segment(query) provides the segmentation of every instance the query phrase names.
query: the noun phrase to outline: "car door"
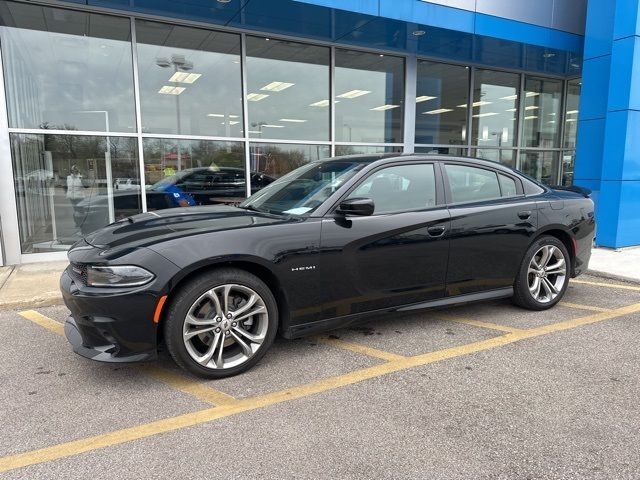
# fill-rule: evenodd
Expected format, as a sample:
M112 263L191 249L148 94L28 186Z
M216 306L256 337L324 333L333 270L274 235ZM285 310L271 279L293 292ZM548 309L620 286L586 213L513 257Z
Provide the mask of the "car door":
M439 165L434 162L407 163L382 165L353 187L342 199L371 198L376 208L371 216L347 216L331 211L322 220L321 241L321 264L323 268L323 318L331 318L440 298L444 293L448 248L445 234L449 228L449 213L445 206Z
M451 217L451 227L447 235L450 242L450 252L447 273L447 295L451 296L503 288L512 286L522 258L537 228L537 211L535 202L524 195L521 181L515 176L501 170L458 162L445 162L442 169L447 200Z

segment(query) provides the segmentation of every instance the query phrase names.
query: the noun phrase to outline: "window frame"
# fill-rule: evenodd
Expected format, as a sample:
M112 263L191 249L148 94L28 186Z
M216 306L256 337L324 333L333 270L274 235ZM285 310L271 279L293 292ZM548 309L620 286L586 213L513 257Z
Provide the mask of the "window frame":
M428 160L418 160L409 162L403 161L394 161L382 164L364 172L360 178L355 179L354 183L346 187L345 193L341 193L339 197L322 217L331 217L344 216L336 212L341 202L347 199L351 193L357 189L374 175L384 169L401 166L420 165L433 165L436 197L435 206L429 207L408 209L389 212L377 213L361 218L376 217L405 213L427 211L445 208L446 207L444 186L441 166L439 161L434 159Z
M441 167L441 171L443 179L444 190L447 206L452 206L494 203L499 203L516 198L524 197L524 189L521 180L516 175L489 166L474 164L476 163L461 161L443 161ZM495 174L500 193L500 197L489 199L484 199L459 202L453 202L449 179L446 169L446 165L453 165L464 166L489 171ZM515 181L516 189L516 196L504 196L498 175L502 174Z

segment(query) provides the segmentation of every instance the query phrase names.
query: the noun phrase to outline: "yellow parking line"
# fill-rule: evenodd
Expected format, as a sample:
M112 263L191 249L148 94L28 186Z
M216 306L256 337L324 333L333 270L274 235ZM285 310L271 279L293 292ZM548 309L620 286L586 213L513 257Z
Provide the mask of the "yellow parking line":
M559 305L562 306L575 309L579 309L583 310L599 312L606 312L610 310L610 309L598 307L587 305L578 304L567 302L561 301L563 302L559 302Z
M522 340L622 316L640 312L640 303L558 323L512 333L473 343L385 363L345 374L320 380L296 387L243 400L227 405L185 414L141 425L64 443L31 451L0 458L0 473L19 468L67 457L156 435L208 422L240 413L309 396L391 373L502 346Z
M233 404L238 401L233 397L225 393L209 387L197 381L163 368L158 367L154 365L141 365L140 368L145 374L182 392L193 396L208 403L219 406Z
M195 380L187 377L156 366L146 365L139 365L137 368L153 378L177 390L195 397L208 403L215 405L227 405L237 400L231 396L202 384ZM62 324L33 310L18 312L23 317L61 336L64 336L64 328Z
M470 325L478 327L500 331L508 333L516 333L524 330L517 328L493 323L476 320L452 315L443 313L439 313L435 315L437 319Z
M621 289L636 291L640 291L640 287L636 286L628 285L616 284L600 282L596 282L574 279L570 279L570 283L582 284L587 285L598 286Z
M388 361L394 361L406 358L405 356L400 355L370 347L356 343L345 341L340 339L325 337L327 336L320 336L315 339L322 343L339 348L366 355L372 357Z
M51 331L61 336L64 336L64 328L62 324L33 310L29 310L25 311L19 312L19 315L46 329Z

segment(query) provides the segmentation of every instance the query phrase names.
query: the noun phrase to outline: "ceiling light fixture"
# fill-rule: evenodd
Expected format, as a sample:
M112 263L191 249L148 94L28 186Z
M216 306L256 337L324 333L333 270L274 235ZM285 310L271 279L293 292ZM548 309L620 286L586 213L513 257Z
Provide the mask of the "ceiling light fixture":
M425 112L422 113L424 114L433 115L450 112L455 111L452 109L445 108L442 108L438 109Z
M486 101L477 101L472 104L473 107L477 107L487 105L492 104L492 102ZM457 107L462 108L467 108L467 104L460 104L462 105L457 105Z
M300 119L282 118L278 120L282 122L297 123L306 123L307 121L308 120Z
M492 116L499 115L499 113L495 112L485 112L487 113L476 114L472 116L475 118L480 118Z
M268 94L250 93L246 97L248 101L252 101L255 102L260 101L268 97L269 96Z
M309 106L314 107L325 107L329 106L329 100L323 100L316 102L309 105Z
M524 119L527 120L537 119L539 117L535 115L531 116L525 116Z
M185 89L184 87L180 87L164 85L158 92L158 93L163 94L176 95L180 95Z
M517 94L513 94L515 95L504 96L506 97L500 97L501 100L513 100L517 99Z
M567 114L568 115L575 114L579 113L579 110L571 110L566 112Z
M182 72L178 71L173 74L169 80L170 82L181 83L192 84L198 79L202 76L202 74L194 73Z
M361 90L359 90L355 89L357 90L352 90L336 96L339 98L344 98L351 99L355 98L371 93L371 91Z
M530 106L525 107L525 110L534 110L539 109L539 106L532 105Z
M286 89L296 84L292 83L278 81L274 81L260 88L260 90L265 91L273 91L278 92Z
M439 97L424 95L422 96L420 96L416 97L416 103L424 102L425 101L432 100L437 98Z
M285 127L281 125L267 124L263 124L262 127L267 128L283 128Z
M392 109L400 107L398 106L400 105L387 104L376 107L372 108L371 107L370 111L384 111Z

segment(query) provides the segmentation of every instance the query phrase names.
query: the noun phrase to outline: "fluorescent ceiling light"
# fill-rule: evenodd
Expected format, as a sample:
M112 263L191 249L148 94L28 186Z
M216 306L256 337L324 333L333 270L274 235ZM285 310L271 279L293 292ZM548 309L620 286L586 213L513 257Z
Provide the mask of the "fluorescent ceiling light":
M450 112L454 110L453 109L443 108L440 109L432 110L431 111L423 112L423 114L427 114L432 115Z
M251 134L261 134L261 131L249 130L248 133Z
M178 95L182 93L185 89L184 87L169 86L165 85L158 91L158 93L163 94Z
M211 113L207 114L208 117L212 117L223 118L226 116L224 114Z
M492 116L499 115L499 113L495 112L485 112L487 113L476 114L472 116L475 118L479 118Z
M525 116L524 119L527 120L537 119L539 117L535 115L531 116Z
M262 127L269 128L283 128L285 127L281 125L267 124L263 124Z
M278 81L274 81L270 83L261 88L260 90L265 91L273 91L278 92L286 89L296 84L293 83L283 82Z
M323 100L316 102L309 105L309 106L316 107L325 107L329 106L329 100Z
M525 110L534 110L539 109L539 106L532 105L530 106L525 107Z
M517 94L513 94L515 95L504 96L506 97L500 97L500 99L505 100L513 100L517 99Z
M398 106L400 105L386 104L381 106L375 107L370 109L370 111L383 111L392 109L400 107Z
M299 123L304 123L308 120L300 119L282 118L278 120L282 122Z
M482 106L492 104L492 102L486 101L479 101L475 102L471 105L474 107ZM467 105L465 104L460 104L462 105L457 105L457 107L462 108L467 108Z
M269 96L268 94L250 93L247 96L247 100L249 101L253 101L255 102L260 101L268 97Z
M569 122L575 122L578 120L576 119L566 119L567 124Z
M357 90L352 90L336 96L339 98L344 98L351 99L355 98L371 93L371 91L361 90L359 90L355 89Z
M515 112L516 110L516 108L513 108L509 109L505 110L505 111L510 112Z
M549 124L555 124L556 123L555 120L551 120L551 121L546 122Z
M526 97L531 97L538 96L541 94L538 92L526 92Z
M171 82L193 84L196 80L202 76L202 74L195 73L181 72L175 72L169 80Z
M565 112L569 115L571 114L575 114L579 113L579 110L573 110Z
M432 100L438 98L434 96L422 95L424 96L420 96L416 97L416 103L418 103L430 100Z
M239 123L239 121L229 121L228 124L231 125L235 125ZM226 125L226 122L221 122L221 125Z

